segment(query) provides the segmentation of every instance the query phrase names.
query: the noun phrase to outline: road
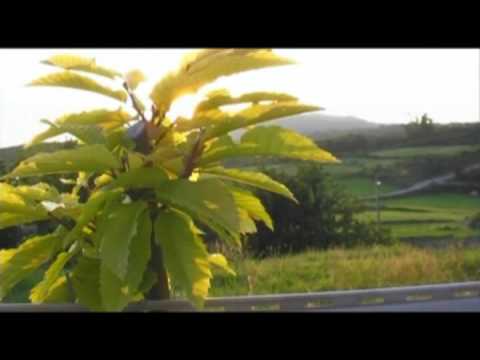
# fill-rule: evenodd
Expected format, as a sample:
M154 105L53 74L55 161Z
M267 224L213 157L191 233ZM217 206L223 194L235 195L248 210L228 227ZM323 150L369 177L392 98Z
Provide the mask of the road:
M384 199L394 197L403 196L420 191L424 190L434 185L444 184L445 183L452 180L456 177L455 172L450 172L450 173L432 178L417 183L409 187L404 189L398 190L388 193L379 195L379 199ZM471 165L462 170L465 173L467 173L480 169L480 162L475 164ZM374 196L369 197L363 199L365 200L373 200L377 197Z
M480 312L480 298L475 298L450 300L419 302L408 304L375 305L340 309L324 310L311 310L317 312Z

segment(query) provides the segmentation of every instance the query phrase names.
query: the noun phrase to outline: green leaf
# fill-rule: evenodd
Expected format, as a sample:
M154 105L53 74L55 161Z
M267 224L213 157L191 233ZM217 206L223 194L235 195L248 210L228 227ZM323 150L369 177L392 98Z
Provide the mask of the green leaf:
M158 280L156 273L151 270L147 268L143 276L141 284L139 285L138 292L142 294L146 294L149 293Z
M128 293L130 296L134 296L138 290L142 282L151 254L152 223L149 211L145 211L138 217L138 231L136 236L132 240L130 247L130 254L128 262L128 272L126 278Z
M10 250L4 250L0 251L0 300L2 300L15 285L32 274L37 269L42 265L50 260L60 248L61 244L61 237L56 233L44 236L40 236L31 238L22 243L18 248Z
M50 153L40 153L23 161L9 174L4 178L24 177L37 176L53 174L77 172L81 171L90 172L102 172L111 169L118 169L121 165L119 161L104 145L84 145L71 150L63 150Z
M102 299L103 309L110 311L121 311L127 306L129 302L133 301L139 293L138 290L142 282L150 257L152 226L149 212L144 211L138 219L138 233L131 241L127 275L124 281L120 280L109 268L103 261L102 263L100 277L100 290Z
M72 293L68 284L66 276L61 276L56 280L50 288L46 297L44 298L43 303L53 303L59 304L70 303L75 300L72 297Z
M221 238L238 242L239 222L236 206L232 195L227 188L221 181L214 179L202 180L195 182L180 179L161 183L156 192L158 200L185 212L194 218L208 226L218 234Z
M315 161L325 163L335 163L340 162L330 153L320 148L310 139L294 131L277 126L269 127L256 127L246 132L241 139L241 143L228 146L218 147L213 150L206 151L199 163L199 167L232 157L259 156L275 156L279 157Z
M87 58L75 55L55 55L46 60L41 62L41 63L58 67L62 68L66 70L74 70L87 72L113 79L122 75L117 71L100 66L97 65L94 58Z
M100 262L98 259L88 258L83 256L78 258L78 262L72 271L72 284L78 301L81 305L85 306L94 311L101 311L103 308L100 293Z
M198 229L196 229L190 217L176 210L171 209L161 212L158 216L155 222L155 238L163 253L167 271L169 273L173 286L178 286L185 290L188 297L197 307L201 307L208 293L212 276L208 259L208 254L204 245L198 234Z
M108 192L99 192L95 193L89 198L87 202L82 208L81 215L77 218L76 223L72 230L67 234L64 240L64 245L66 246L70 245L73 241L79 237L82 232L83 228L89 224L99 213L106 203L116 200L119 200L122 195L120 192Z
M260 172L255 172L236 169L228 169L220 167L210 168L201 170L201 173L208 174L228 180L249 185L281 195L293 201L298 203L291 191L284 185L274 180L268 176Z
M128 204L119 204L110 212L105 211L102 215L103 221L107 223L100 236L99 242L100 244L100 255L102 262L111 272L121 280L124 280L128 272L128 264L131 242L138 232L138 218L142 212L147 208L145 202L135 202Z
M259 199L250 192L242 189L236 188L231 188L231 191L234 197L235 202L239 208L244 209L252 219L259 221L263 221L267 227L273 231L273 224L272 220L270 216Z
M111 182L108 186L108 188L114 188L121 187L127 189L155 188L165 181L169 179L165 171L159 168L137 168L129 171L118 176L118 178Z
M122 102L126 102L128 95L124 90L114 90L107 87L90 78L71 71L62 71L64 72L53 73L42 77L33 81L28 85L33 86L45 86L64 87L93 92L113 98Z
M95 126L108 131L121 127L130 121L131 117L129 113L121 109L112 111L102 109L66 115L61 117L53 122L54 126L50 126L48 129L37 135L26 145L28 147L42 142L48 139L62 134L68 132L73 129L83 127Z
M185 57L180 67L175 71L169 73L159 82L155 86L150 96L160 113L167 113L173 101L182 96L193 93L205 85L221 77L250 70L258 69L273 66L292 64L292 61L280 57L269 50L259 49L209 49L190 54Z
M33 288L30 293L30 299L32 303L42 303L48 296L53 286L58 280L61 277L63 269L66 264L71 258L74 254L71 252L61 252L57 258L49 268L44 275L44 279Z
M211 264L220 269L234 276L236 276L236 274L234 270L228 265L228 262L224 255L217 253L213 254L208 255L208 260Z
M177 158L182 156L183 154L176 146L168 145L166 146L162 146L156 147L156 149L152 153L147 156L147 159L157 165L161 165L165 162L172 159Z
M228 147L235 146L236 144L230 135L227 134L211 140L205 142L206 146L205 150L210 152L214 151L218 149L223 149L224 147Z
M102 304L102 309L108 311L115 311L117 312L123 310L127 306L129 302L129 298L127 294L127 290L124 286L123 281L118 278L103 261L100 267L100 292Z

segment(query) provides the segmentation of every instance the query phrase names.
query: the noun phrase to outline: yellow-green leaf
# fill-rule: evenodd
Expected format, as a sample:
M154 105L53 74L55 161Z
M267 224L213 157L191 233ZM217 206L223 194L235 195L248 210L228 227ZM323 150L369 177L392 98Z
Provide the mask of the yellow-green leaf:
M138 189L143 188L155 188L165 181L169 179L165 171L159 168L137 168L129 171L118 176L118 178L111 182L107 187L112 189L117 187Z
M82 305L87 307L92 310L99 311L103 310L100 292L100 262L98 259L88 258L83 256L78 258L78 262L72 271L72 283L78 302Z
M136 236L132 239L130 247L130 253L128 263L128 270L126 278L127 291L130 296L134 296L138 290L141 284L151 256L151 241L153 228L152 227L152 223L149 211L144 211L138 218L138 230Z
M297 201L289 189L284 185L274 180L265 174L257 172L235 169L228 169L220 167L214 167L201 170L201 174L209 174L221 178L232 181L249 185L281 195L297 203Z
M314 161L325 163L332 163L339 162L331 153L318 147L312 140L294 131L277 126L272 126L268 127L257 127L248 131L242 136L240 144L236 144L219 147L205 153L199 163L201 167L227 158L251 156L272 156Z
M68 125L56 125L51 122L51 128L55 128L63 133L67 133L72 135L82 142L82 143L91 145L96 144L106 144L106 134L103 129L99 126L95 125L74 125L76 124Z
M232 97L227 90L217 90L207 95L207 99L199 103L195 109L195 113L198 113L216 109L223 106L248 103L271 102L293 102L299 100L295 97L287 94L268 92L254 92L245 94L238 97Z
M53 122L54 126L50 126L48 129L37 135L27 144L27 147L40 143L48 139L62 134L68 131L69 127L74 126L80 127L97 126L104 130L112 130L120 127L132 120L130 114L121 109L112 111L102 109L100 110L96 110L72 114L65 115L61 117Z
M76 73L72 71L62 71L64 72L53 73L42 77L33 81L28 85L33 86L45 86L64 87L92 92L94 92L109 97L113 98L122 102L126 102L128 95L124 90L115 90L107 87L88 77Z
M88 58L75 55L65 55L61 54L59 55L55 55L51 57L47 60L41 62L41 63L58 67L62 68L66 70L74 70L87 72L113 79L121 76L121 73L114 70L110 69L97 65L94 58Z
M253 105L239 112L232 114L215 109L200 113L191 120L179 122L176 128L180 131L186 131L198 128L207 128L205 139L209 139L223 135L235 130L244 128L264 122L272 120L308 112L317 111L321 109L315 106L307 105L296 102L279 102L263 105L261 104Z
M234 197L235 202L239 208L244 209L252 219L259 221L263 221L267 227L273 231L273 224L272 220L270 216L259 199L250 192L242 189L236 188L231 188L231 191Z
M60 199L60 195L57 189L53 187L46 183L36 183L38 184L27 186L17 186L15 189L16 192L21 195L24 199L32 201L52 201L56 202Z
M234 276L236 276L236 274L234 270L228 265L228 262L224 255L217 253L213 254L208 255L208 260L211 264L228 273Z
M238 242L239 222L236 205L233 197L226 186L221 181L214 179L203 180L194 182L181 179L164 182L158 187L156 192L158 200L185 212L194 218L208 226L217 233L221 238Z
M99 241L100 245L100 255L103 265L107 266L111 272L121 280L124 280L128 272L128 264L131 242L139 232L138 225L138 218L142 212L147 208L145 202L134 202L129 204L119 204L110 211L104 211L102 217L106 223L106 227L102 230Z
M260 49L209 49L186 55L179 69L166 75L160 82L156 84L150 96L160 113L167 113L174 100L184 95L190 94L195 92L203 86L221 77L250 70L258 69L273 66L292 64L292 61L281 57L268 50Z
M47 303L60 304L70 303L75 300L73 297L72 291L69 286L66 276L61 276L56 280L50 288L47 295L43 300L43 303Z
M251 218L246 210L242 208L238 208L239 222L240 229L240 233L244 235L249 234L253 234L257 232L257 228L254 220Z
M141 71L137 69L128 72L125 77L125 80L127 84L130 89L135 90L138 86L141 83L146 80L146 78L142 71Z
M64 241L64 245L67 246L71 244L77 237L79 237L84 227L88 225L99 213L100 211L106 203L120 198L123 195L119 192L98 192L93 194L82 208L81 215L77 219L76 223L72 230L67 234Z
M104 145L84 145L71 150L63 150L50 153L40 153L21 162L6 178L37 176L52 174L66 173L82 171L89 172L105 171L111 169L118 169L121 165L119 161Z
M61 238L56 232L48 235L35 237L29 239L22 243L18 248L0 252L0 300L4 298L13 287L21 281L29 276L42 265L50 260L60 248L61 244Z
M46 214L42 207L38 206L33 203L26 200L21 196L14 192L10 192L4 191L4 187L0 186L0 213L13 213L20 214L28 216L42 216Z
M138 219L138 233L131 240L128 264L128 269L125 280L121 280L117 275L112 272L105 262L102 262L100 272L100 290L103 308L109 311L121 311L127 306L129 302L135 301L138 297L139 293L138 291L144 277L145 273L150 257L152 226L149 212L144 211Z
M173 285L178 286L184 289L189 299L198 307L202 307L204 301L208 294L212 275L207 251L190 217L185 214L175 210L172 209L160 212L155 222L155 239L162 249L167 270Z
M61 252L57 258L49 268L44 275L44 279L33 288L30 293L30 299L32 303L42 303L48 296L53 286L58 280L61 276L62 271L66 264L71 258L73 256L73 252Z
M27 215L22 213L4 213L0 212L0 229L2 229L14 226L31 223L48 219L48 214L44 211L40 213L32 215L32 214Z

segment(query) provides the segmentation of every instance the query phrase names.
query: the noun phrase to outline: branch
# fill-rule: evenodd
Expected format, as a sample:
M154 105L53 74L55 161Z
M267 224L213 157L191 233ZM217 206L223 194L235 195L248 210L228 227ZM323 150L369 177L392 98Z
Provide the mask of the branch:
M69 293L70 296L72 301L75 301L76 297L72 281L69 273L66 271L65 273L67 284L68 289Z
M198 158L203 152L203 140L206 129L202 128L189 156L186 158L184 171L181 177L185 179L188 179L191 175L196 165L196 161Z
M47 214L54 220L55 220L63 226L69 230L71 230L73 229L75 225L73 225L70 223L61 218L58 217L51 212L49 211L47 211ZM74 222L76 221L72 219L73 223Z
M127 92L131 99L133 107L137 112L143 121L147 122L143 112L138 104L137 99L135 95L130 88L129 88L127 83L125 82L124 81L123 86L124 88Z
M172 130L175 125L175 123L171 123L164 132L155 140L155 144L153 145L157 146L160 142L160 141L164 139L168 133Z
M155 119L159 114L159 112L155 105L156 104L152 104L151 109L152 115L151 122L154 123ZM163 120L162 118L161 120ZM158 125L160 125L159 123Z

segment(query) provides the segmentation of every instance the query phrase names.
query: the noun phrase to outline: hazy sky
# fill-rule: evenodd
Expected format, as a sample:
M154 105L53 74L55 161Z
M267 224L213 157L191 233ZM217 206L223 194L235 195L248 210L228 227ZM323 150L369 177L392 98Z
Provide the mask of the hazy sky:
M221 79L202 90L201 94L213 89L227 87L235 94L248 91L269 90L287 92L298 97L304 102L322 106L327 114L356 116L373 122L392 123L406 122L426 112L437 122L479 122L480 72L479 50L472 49L277 49L278 53L297 60L298 64L249 72ZM175 67L187 50L179 49L58 49L52 50L0 49L0 147L16 145L26 142L45 126L38 121L43 118L53 120L62 114L104 107L117 108L119 103L105 97L78 90L41 87L25 87L24 85L35 78L57 69L38 63L56 53L69 53L95 57L98 64L114 68L123 72L136 68L142 69L150 80L139 87L139 94L147 97L152 85L164 74ZM175 114L188 115L199 96L189 96L179 101L171 111Z

